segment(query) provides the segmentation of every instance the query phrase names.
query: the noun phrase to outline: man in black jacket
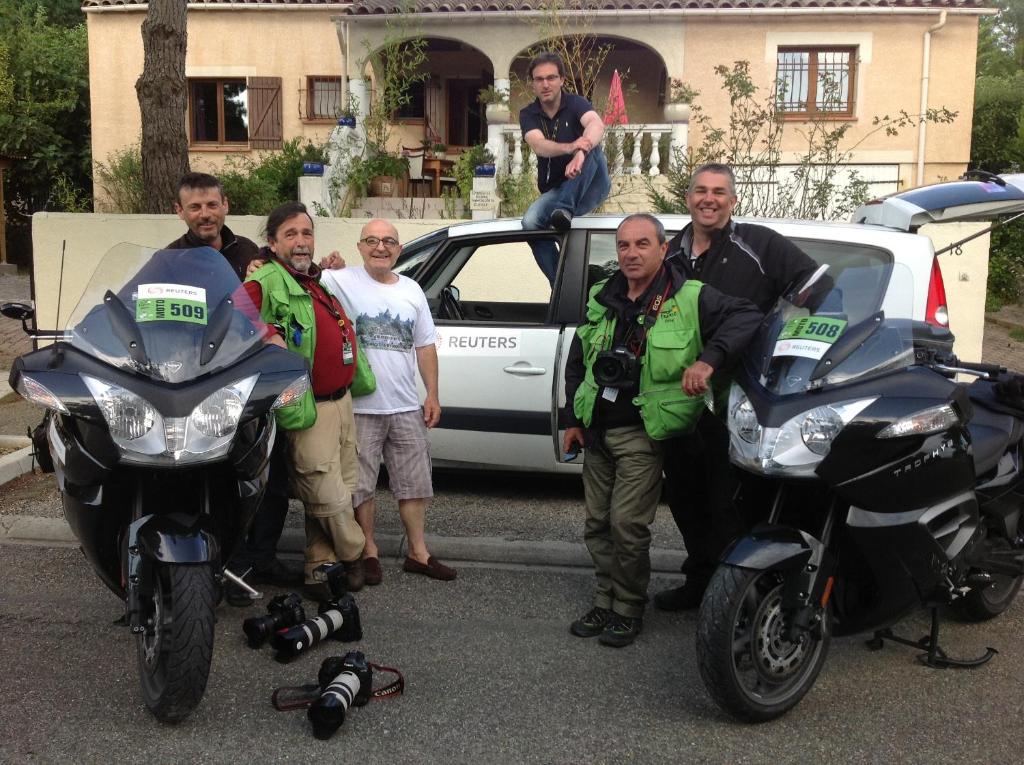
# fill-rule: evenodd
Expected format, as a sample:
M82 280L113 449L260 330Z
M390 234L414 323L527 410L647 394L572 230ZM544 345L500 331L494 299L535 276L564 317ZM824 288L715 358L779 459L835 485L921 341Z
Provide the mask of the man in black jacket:
M183 236L167 245L166 249L183 249L208 246L220 252L234 269L240 280L245 280L250 262L259 258L259 246L245 237L236 236L225 224L225 218L229 211L229 202L218 179L210 174L191 172L183 176L178 185L178 196L174 203L174 211L186 224L189 230Z
M189 172L179 181L178 197L174 203L174 210L190 229L183 236L167 245L166 249L183 249L208 246L219 251L243 282L248 273L263 264L258 246L251 240L234 234L224 223L229 210L229 203L219 179L209 174ZM286 439L278 437L271 456L271 466L266 493L254 517L246 539L229 563L229 568L252 584L276 584L286 586L302 583L302 573L298 567L291 569L276 557L276 549L286 519L288 507L287 467L284 449ZM226 595L230 604L241 606L252 602L241 590L232 586L227 588Z
M715 287L726 295L748 299L766 314L790 285L807 279L818 267L814 261L783 236L764 226L735 222L730 218L737 201L735 177L730 167L720 164L706 164L695 170L685 197L692 221L669 244L669 258L678 261L689 276ZM684 586L657 593L654 599L655 608L672 611L697 608L720 555L731 540L742 532L743 524L733 500L739 487L728 457L729 440L723 396L718 396L716 413L705 412L692 435L669 441L665 450L665 471L667 494L673 517L684 539L688 557L681 568L687 576ZM728 381L717 379L715 392L722 393Z

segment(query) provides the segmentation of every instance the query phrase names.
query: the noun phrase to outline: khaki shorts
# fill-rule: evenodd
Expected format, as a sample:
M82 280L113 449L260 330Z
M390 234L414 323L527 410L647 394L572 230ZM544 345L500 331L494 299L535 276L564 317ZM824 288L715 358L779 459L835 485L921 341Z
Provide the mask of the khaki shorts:
M382 459L388 470L391 489L397 500L428 498L433 497L428 433L421 410L385 415L355 414L356 430L358 442L359 475L357 488L353 495L353 504L357 507L374 496Z

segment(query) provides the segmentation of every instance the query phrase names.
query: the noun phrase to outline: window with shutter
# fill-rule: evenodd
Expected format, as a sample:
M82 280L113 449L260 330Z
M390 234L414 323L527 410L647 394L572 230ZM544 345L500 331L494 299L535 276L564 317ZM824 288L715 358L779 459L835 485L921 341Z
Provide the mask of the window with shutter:
M281 149L283 144L283 135L282 80L278 77L250 77L247 82L248 86L249 112L249 138L251 149Z

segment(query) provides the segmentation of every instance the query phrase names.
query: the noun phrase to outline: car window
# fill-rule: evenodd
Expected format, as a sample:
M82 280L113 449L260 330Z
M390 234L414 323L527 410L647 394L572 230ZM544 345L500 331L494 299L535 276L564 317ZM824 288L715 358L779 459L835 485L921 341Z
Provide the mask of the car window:
M529 242L522 240L505 240L496 242L467 242L455 247L439 268L434 269L423 286L434 317L439 320L455 320L469 322L527 323L541 324L547 321L552 294L551 287L535 260ZM551 245L557 247L556 240L550 239Z

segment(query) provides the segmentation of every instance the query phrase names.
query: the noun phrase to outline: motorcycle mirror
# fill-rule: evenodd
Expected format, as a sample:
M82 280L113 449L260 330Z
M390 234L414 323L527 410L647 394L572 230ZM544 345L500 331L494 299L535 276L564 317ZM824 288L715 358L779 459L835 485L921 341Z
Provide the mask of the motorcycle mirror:
M34 316L34 309L30 304L17 302L10 302L0 305L0 313L5 317L25 322Z

